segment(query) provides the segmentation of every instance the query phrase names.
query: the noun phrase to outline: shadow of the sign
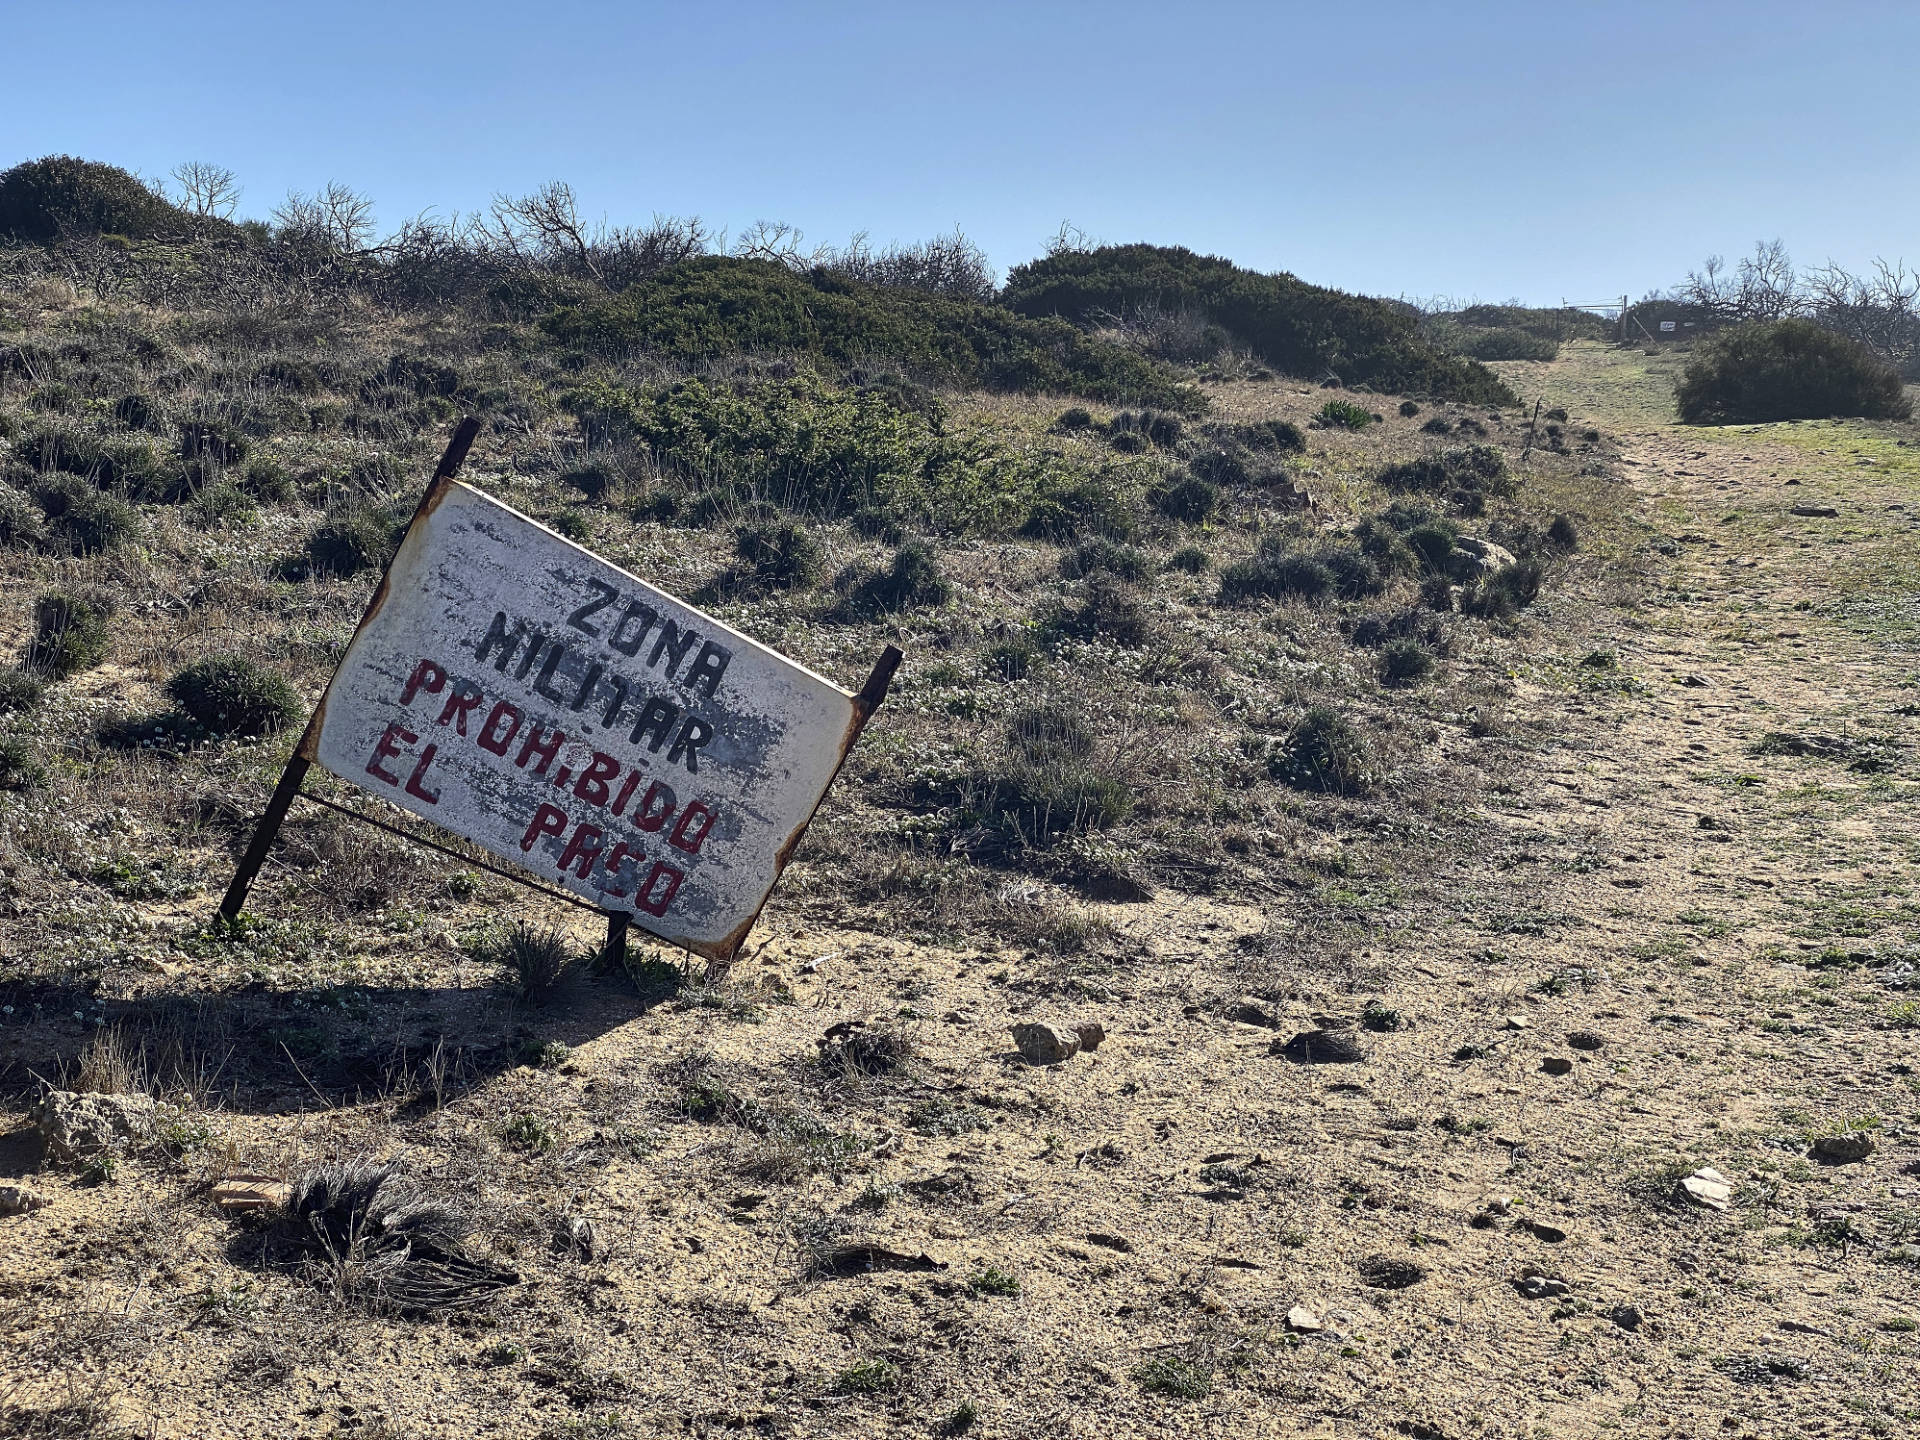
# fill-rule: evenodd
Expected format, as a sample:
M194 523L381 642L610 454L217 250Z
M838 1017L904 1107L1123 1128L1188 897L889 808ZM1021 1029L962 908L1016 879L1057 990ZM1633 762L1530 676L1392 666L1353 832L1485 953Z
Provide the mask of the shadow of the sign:
M537 1003L498 985L424 987L374 984L272 988L257 983L228 990L161 989L132 1000L96 1006L69 986L9 986L12 1022L0 1030L0 1105L24 1109L47 1087L77 1086L85 1056L110 1034L136 1088L192 1099L209 1110L252 1115L278 1115L373 1104L394 1106L395 1118L405 1118L482 1089L505 1072L567 1065L566 1054L644 1016L676 993L670 986L642 995L622 974L575 972ZM0 1178L21 1173L13 1149L0 1140Z

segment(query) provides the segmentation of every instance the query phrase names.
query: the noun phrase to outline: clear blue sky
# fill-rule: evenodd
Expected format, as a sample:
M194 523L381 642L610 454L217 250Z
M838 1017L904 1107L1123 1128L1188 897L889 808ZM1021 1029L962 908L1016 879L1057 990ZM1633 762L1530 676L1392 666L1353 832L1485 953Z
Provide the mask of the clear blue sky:
M1170 242L1366 293L1588 301L1672 282L1712 251L1736 253L1777 234L1801 262L1920 256L1919 4L1854 0L1643 3L1045 4L580 3L576 0L266 4L0 0L7 61L0 110L0 163L65 151L161 176L183 159L228 165L245 184L242 212L263 216L287 191L338 178L373 196L384 224L423 209L463 210L554 177L572 182L588 214L619 221L695 213L736 233L757 218L789 220L815 241L917 239L959 224L1004 268L1036 254L1064 218L1103 240Z

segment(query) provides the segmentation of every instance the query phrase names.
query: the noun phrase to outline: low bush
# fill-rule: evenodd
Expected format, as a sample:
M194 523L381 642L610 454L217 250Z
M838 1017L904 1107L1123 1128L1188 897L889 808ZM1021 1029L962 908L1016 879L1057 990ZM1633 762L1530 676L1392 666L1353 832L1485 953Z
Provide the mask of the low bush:
M1273 450L1282 453L1304 453L1307 444L1305 433L1293 422L1281 419L1236 426L1234 433L1237 440L1248 448L1256 451Z
M556 310L540 323L550 336L567 344L613 353L642 348L670 360L692 365L723 355L771 351L807 355L842 369L867 364L877 355L930 380L997 390L1070 394L1110 403L1146 404L1183 413L1200 413L1205 398L1161 366L1126 347L1098 339L1059 319L1022 316L1008 308L906 288L870 286L825 269L802 273L768 260L707 256L680 261L619 292Z
M188 235L197 228L196 221L129 172L114 166L63 155L54 155L16 165L0 174L0 237L31 243L47 243L69 236L106 234L137 238Z
M1097 573L1112 574L1124 580L1136 582L1146 579L1152 567L1148 557L1135 547L1100 537L1082 543L1060 559L1059 573L1065 579L1081 579Z
M1207 552L1196 546L1185 546L1175 551L1168 561L1168 568L1193 575L1201 574L1211 567L1211 558Z
M1119 577L1111 574L1097 574L1090 578L1079 604L1062 608L1052 619L1049 627L1060 634L1086 640L1101 640L1129 649L1140 648L1154 633L1150 617L1135 591Z
M1577 524L1566 514L1559 514L1554 517L1547 530L1547 540L1552 547L1563 552L1578 549L1579 535Z
M1318 706L1308 709L1267 760L1270 776L1298 789L1352 796L1368 794L1377 782L1371 749L1359 731L1344 717L1330 708Z
M1309 601L1322 599L1334 590L1335 576L1330 568L1314 556L1294 549L1275 536L1262 541L1254 557L1229 564L1221 574L1221 599L1233 602L1255 599L1297 598Z
M888 570L857 579L848 587L847 607L855 617L944 605L952 596L952 586L940 572L933 550L919 541L898 547Z
M59 475L42 482L34 491L45 517L45 546L56 553L90 555L110 551L139 537L144 525L135 506L98 490L76 476Z
M1453 433L1454 427L1453 423L1444 417L1435 415L1424 422L1420 428L1422 433L1441 435L1448 435Z
M1156 413L1150 409L1136 413L1123 410L1114 416L1109 425L1110 433L1117 435L1125 433L1138 434L1155 448L1168 449L1178 445L1184 434L1184 427L1178 416Z
M1380 670L1383 683L1392 686L1410 685L1427 677L1434 668L1433 656L1418 641L1411 639L1398 639L1389 642L1381 651Z
M0 715L28 710L38 703L45 688L45 680L24 668L0 669Z
M1411 400L1403 400L1398 408L1398 413L1405 418L1411 418L1421 414L1421 407L1415 402Z
M1079 715L1061 704L1042 703L1017 710L1007 725L1007 746L996 769L976 779L974 806L983 822L1016 847L1046 847L1072 836L1109 828L1132 813L1133 792L1111 768L1111 758Z
M824 560L824 550L809 528L790 520L738 528L735 534L735 552L757 582L770 588L787 589L811 584L818 579Z
M1376 475L1376 482L1389 491L1422 493L1439 496L1468 516L1483 513L1488 496L1509 497L1517 490L1517 483L1500 451L1488 444L1451 448L1385 467Z
M238 655L206 659L184 668L170 679L166 688L169 698L206 731L219 736L259 736L279 730L298 718L302 706L286 679Z
M587 500L597 502L605 499L614 486L616 479L607 467L597 464L590 464L563 473L560 477L560 483L579 491Z
M10 734L0 736L0 790L25 790L37 788L45 782L46 772L35 754L28 738L24 735Z
M1170 519L1189 524L1199 524L1210 518L1218 508L1221 491L1216 484L1192 474L1183 474L1156 495L1155 504L1160 514Z
M1003 293L1005 305L1025 316L1061 317L1089 327L1103 323L1106 317L1136 315L1148 310L1202 317L1228 334L1234 344L1289 375L1317 376L1333 368L1346 379L1393 393L1419 393L1487 403L1514 403L1510 390L1482 365L1447 354L1419 334L1413 313L1386 302L1310 285L1289 274L1262 274L1182 248L1133 245L1061 250L1011 270Z
M515 922L511 929L483 948L481 957L503 967L505 981L524 999L538 1003L552 994L575 957L565 931L557 927L543 929L523 920Z
M384 567L395 552L404 523L397 523L389 511L374 507L358 507L340 510L324 521L307 537L300 556L288 568L291 577L347 578L366 570Z
M1535 561L1521 561L1469 583L1461 592L1459 606L1461 612L1480 619L1511 621L1517 613L1537 599L1543 575L1543 567Z
M1680 418L1688 424L1754 423L1847 416L1880 419L1909 419L1913 413L1899 371L1858 342L1804 320L1788 319L1765 324L1741 326L1710 337L1695 347L1675 394Z
M26 492L0 481L0 548L36 548L43 544L47 537L43 513Z
M1373 417L1370 411L1350 401L1335 399L1326 402L1315 417L1326 427L1356 430L1364 429L1372 423Z
M1093 427L1094 419L1090 412L1082 407L1071 407L1059 416L1054 427L1057 431L1064 433L1077 433Z
M256 457L248 465L240 484L243 491L262 503L273 504L286 504L295 498L295 486L292 476L285 466L270 457Z
M33 671L59 681L100 665L106 657L109 636L107 611L102 605L69 592L55 591L40 595L34 606L35 631L26 651L25 664Z

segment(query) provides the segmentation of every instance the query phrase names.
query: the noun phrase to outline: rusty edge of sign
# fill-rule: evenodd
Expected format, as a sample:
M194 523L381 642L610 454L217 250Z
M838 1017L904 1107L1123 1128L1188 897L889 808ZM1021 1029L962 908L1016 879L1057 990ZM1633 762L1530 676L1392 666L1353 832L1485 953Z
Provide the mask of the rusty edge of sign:
M776 851L771 879L754 912L735 929L716 942L673 941L721 971L730 963L761 915L795 851L873 713L881 706L904 655L898 647L888 644L859 692L851 694L852 715L839 743L835 765L812 809ZM357 639L383 609L392 592L393 576L407 544L423 521L429 520L452 490L457 473L480 427L477 418L467 417L452 438L398 545L342 654L342 663ZM332 685L341 667L337 664L292 755L303 771L317 762L318 747ZM610 917L629 916L631 912L603 910ZM531 517L522 516L531 524L548 529ZM585 901L573 901L587 908L598 908ZM550 531L566 544L576 544Z

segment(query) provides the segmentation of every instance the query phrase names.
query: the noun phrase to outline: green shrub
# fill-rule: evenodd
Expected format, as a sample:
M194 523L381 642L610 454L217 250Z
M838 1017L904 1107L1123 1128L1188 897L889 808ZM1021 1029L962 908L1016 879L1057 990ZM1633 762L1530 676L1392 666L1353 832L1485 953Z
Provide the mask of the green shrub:
M735 534L735 551L740 560L749 567L754 579L764 585L784 589L812 584L818 577L824 560L824 551L811 530L791 520L739 528Z
M45 688L45 683L41 678L25 668L0 669L0 715L28 710L38 703Z
M127 393L116 402L113 412L115 420L130 429L157 432L161 429L162 411L158 402L151 397L140 393Z
M1128 649L1138 648L1147 642L1153 630L1147 611L1132 588L1119 577L1111 574L1096 574L1090 578L1080 603L1057 612L1049 627L1061 634L1087 640L1103 640Z
M41 594L34 606L35 632L27 648L25 663L29 669L59 681L100 665L106 657L109 639L108 616L104 606L62 590Z
M1448 347L1458 353L1483 362L1520 360L1550 362L1558 357L1560 346L1558 340L1530 334L1522 330L1507 328L1468 329L1457 331Z
M1412 639L1398 639L1388 643L1381 652L1380 670L1383 683L1392 686L1408 685L1426 678L1434 668L1433 658L1424 646Z
M1375 479L1386 490L1439 495L1465 513L1474 515L1484 510L1486 496L1511 496L1518 486L1500 451L1488 444L1451 448L1383 468Z
M1030 635L1020 634L989 648L983 657L989 672L997 678L1011 682L1026 680L1042 651Z
M1376 782L1373 758L1365 739L1350 722L1329 707L1311 707L1268 759L1269 775L1297 789L1353 796L1368 794Z
M395 552L403 526L397 526L388 512L372 507L348 508L323 521L305 540L301 557L304 563L291 567L294 572L324 577L347 578L368 569L384 568Z
M1190 524L1202 523L1211 517L1219 506L1220 490L1217 484L1187 473L1159 493L1155 502L1160 513L1167 518Z
M878 355L931 380L994 390L1072 394L1109 403L1143 403L1184 413L1198 413L1206 405L1199 393L1133 350L1094 338L1062 320L1028 317L998 306L900 287L875 287L818 269L806 275L764 260L706 256L675 263L627 289L557 310L540 323L550 336L565 343L612 353L639 348L690 366L719 356L766 351L808 355L840 368L867 365Z
M567 510L552 516L548 523L555 532L577 544L584 544L592 539L593 531L591 522L587 515L579 511Z
M166 687L168 696L208 733L225 736L256 736L274 732L298 719L301 708L297 695L283 677L237 655L207 659L186 667L171 678Z
M1453 423L1444 417L1436 415L1427 420L1420 428L1422 433L1441 435L1450 435L1454 429Z
M1234 433L1236 439L1247 448L1258 451L1271 450L1283 453L1304 453L1307 444L1305 433L1291 421L1281 419L1236 426Z
M931 547L914 541L897 549L888 571L860 580L851 591L849 601L854 614L892 613L911 608L934 607L944 604L951 598L952 585L941 575Z
M896 1389L902 1376L899 1367L884 1359L863 1359L842 1371L835 1379L834 1388L838 1393L851 1395L879 1393Z
M846 390L806 373L786 380L743 381L732 386L694 379L637 391L595 382L566 393L561 402L586 431L633 442L649 451L656 465L717 496L716 506L764 497L786 509L837 517L872 511L892 523L955 532L1013 530L1037 508L1056 505L1064 519L1112 509L1112 501L1075 492L1091 484L1078 464L1043 447L1008 448L995 440L951 432L937 400L909 406L896 390L875 386Z
M1913 411L1898 371L1860 343L1803 320L1789 319L1766 324L1742 326L1710 337L1695 347L1675 394L1681 419L1688 424L1753 423L1846 416L1882 419L1909 419Z
M1159 1357L1137 1366L1131 1376L1142 1390L1181 1399L1201 1399L1212 1393L1212 1376L1207 1369L1179 1357Z
M1298 598L1311 601L1322 599L1334 589L1335 578L1330 568L1315 557L1293 549L1275 536L1262 541L1255 555L1249 559L1235 562L1222 571L1221 596L1226 601L1239 601L1256 598Z
M240 485L245 493L264 503L283 504L292 500L296 494L293 478L284 465L269 457L256 457L248 465Z
M1557 514L1549 525L1547 532L1548 542L1555 548L1562 551L1571 551L1577 549L1579 542L1579 533L1576 523L1566 514Z
M1196 546L1189 545L1176 550L1170 558L1168 564L1171 569L1194 575L1204 573L1211 566L1211 559L1207 552Z
M1309 285L1288 274L1262 275L1182 248L1128 245L1063 251L1015 268L1008 276L1003 303L1024 316L1059 316L1083 325L1099 324L1103 316L1136 314L1147 307L1201 315L1230 334L1235 343L1287 374L1316 376L1334 368L1349 382L1362 381L1385 392L1430 394L1467 401L1518 403L1502 382L1482 366L1444 353L1418 333L1415 316L1388 303Z
M222 483L203 490L192 500L190 508L196 525L203 528L212 528L223 525L243 525L252 523L257 517L257 511L251 497L239 486L229 483Z
M49 478L36 488L35 495L45 515L46 547L57 552L90 555L112 550L136 538L143 529L140 514L133 505L97 490L78 477L63 475Z
M1111 419L1109 429L1112 434L1132 433L1141 436L1153 447L1164 449L1175 447L1183 436L1184 428L1179 418L1173 415L1159 414L1150 409L1137 413L1122 410Z
M1152 567L1148 557L1135 547L1117 543L1103 536L1083 543L1060 558L1059 573L1065 579L1080 579L1098 573L1112 574L1124 580L1138 582L1146 579Z
M1406 533L1406 542L1426 570L1445 574L1459 533L1455 527L1443 521L1432 521L1419 525Z
M1467 585L1461 593L1459 607L1462 612L1476 618L1495 620L1512 620L1519 610L1531 604L1537 598L1544 572L1541 564L1531 561L1521 561Z
M191 234L196 222L124 169L59 154L25 162L0 173L0 236L31 243L47 243L68 235L115 235L136 238Z
M1071 407L1059 416L1054 427L1057 431L1065 433L1074 433L1087 430L1093 426L1095 422L1090 412L1082 407Z
M1332 399L1325 403L1317 415L1322 424L1332 428L1360 430L1372 423L1372 414L1363 407L1352 402L1340 399Z
M47 537L43 513L27 493L10 484L0 483L0 548L34 548L44 543Z
M36 788L45 782L46 773L36 756L27 737L23 735L9 734L0 737L0 790L24 790Z
M1412 418L1421 413L1421 407L1415 402L1411 400L1403 400L1398 408L1398 413L1405 418Z
M557 986L574 957L566 932L558 927L543 929L521 919L493 942L482 949L482 958L502 966L507 981L523 999L537 1002L548 997Z
M1007 723L1007 749L997 757L996 767L973 781L970 810L1013 846L1044 848L1068 837L1110 827L1125 819L1134 804L1132 790L1109 768L1111 757L1101 751L1092 732L1078 715L1057 703L1024 706Z

